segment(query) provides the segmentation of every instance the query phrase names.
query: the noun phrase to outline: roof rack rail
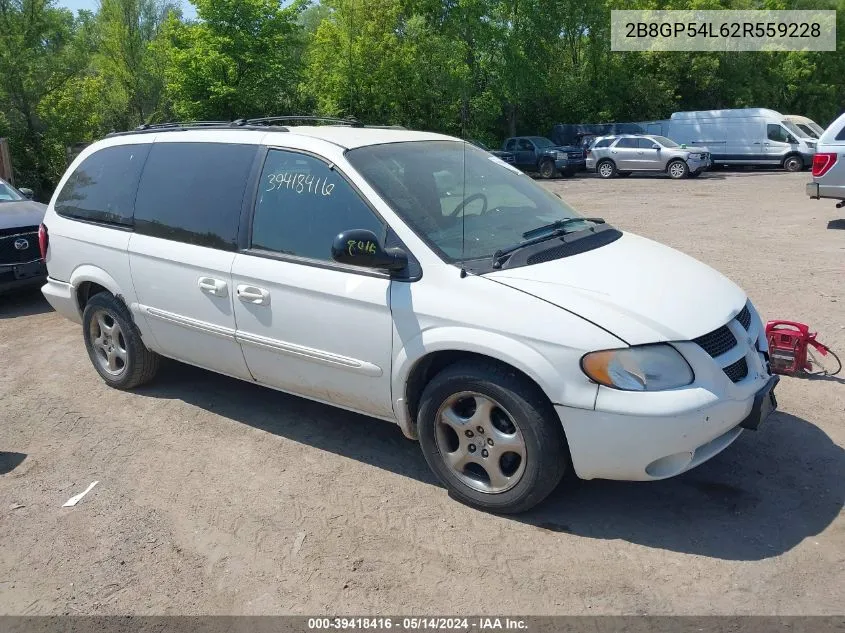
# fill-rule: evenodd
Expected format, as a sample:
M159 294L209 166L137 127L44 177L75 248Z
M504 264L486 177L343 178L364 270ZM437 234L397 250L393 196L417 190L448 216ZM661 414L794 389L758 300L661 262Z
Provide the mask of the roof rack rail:
M287 116L280 116L264 117L248 119L239 119L231 123L235 126L270 125L281 122L298 121L306 121L327 123L345 125L355 127L364 127L361 123L353 117L342 118L330 117L310 116L306 115L302 116L289 115Z

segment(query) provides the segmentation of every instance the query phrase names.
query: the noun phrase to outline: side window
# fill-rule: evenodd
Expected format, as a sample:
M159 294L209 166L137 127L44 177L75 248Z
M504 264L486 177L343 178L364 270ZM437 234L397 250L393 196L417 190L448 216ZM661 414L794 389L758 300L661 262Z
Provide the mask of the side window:
M651 150L655 144L659 144L655 140L647 138L638 138L638 149L645 149Z
M505 151L515 151L516 149L516 140L512 138L507 141L505 148Z
M108 147L95 152L83 161L68 179L57 197L55 209L60 216L126 226L132 226L133 206L141 172L150 149L150 144L132 144Z
M353 229L370 229L383 241L386 234L386 227L342 176L322 161L307 155L288 151L270 150L263 169L252 227L252 248L319 260L331 260L331 246L334 238L342 231Z
M613 140L614 139L602 139L598 141L597 141L593 147L596 148L601 148L608 147L612 144Z
M638 148L638 139L634 138L630 138L626 137L627 138L621 138L616 145L616 148Z
M784 128L777 124L767 124L767 138L772 141L783 142L788 142L788 134Z
M519 139L518 144L518 151L534 151L534 146L530 141L526 139Z
M209 143L160 142L153 144L137 194L135 213L135 231L140 234L224 250L236 250L238 229L243 199L251 167L257 152L256 145Z

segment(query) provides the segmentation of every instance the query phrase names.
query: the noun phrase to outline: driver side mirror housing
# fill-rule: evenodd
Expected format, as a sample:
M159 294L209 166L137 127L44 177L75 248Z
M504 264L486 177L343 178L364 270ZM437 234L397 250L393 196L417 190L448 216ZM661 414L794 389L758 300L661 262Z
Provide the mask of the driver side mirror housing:
M34 193L32 189L26 188L19 188L20 193L24 195L27 199L32 200L34 197Z
M366 229L354 229L342 232L335 237L332 246L332 258L339 263L367 268L387 270L393 272L405 269L408 264L407 254L400 248L385 248L373 232Z
M652 149L660 151L661 150L661 146L658 144L656 143L652 145Z

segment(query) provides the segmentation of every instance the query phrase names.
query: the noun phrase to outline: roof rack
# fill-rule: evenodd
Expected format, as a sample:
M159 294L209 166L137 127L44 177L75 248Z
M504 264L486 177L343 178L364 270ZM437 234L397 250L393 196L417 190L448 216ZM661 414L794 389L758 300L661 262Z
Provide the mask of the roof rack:
M364 127L355 117L339 118L331 117L305 116L280 116L266 117L247 119L239 119L231 123L235 126L266 125L271 125L282 122L297 121L306 121L327 123L345 125L355 127Z
M198 121L154 123L143 124L131 131L114 132L107 134L105 138L134 134L152 133L162 131L176 131L196 129L230 129L234 128L249 129L260 129L270 126L274 126L274 131L285 132L291 131L286 127L276 125L285 122L302 121L325 123L360 128L405 130L405 127L396 125L365 125L353 117L340 118L312 116L305 115L301 116L290 115L247 119L242 118L231 121Z

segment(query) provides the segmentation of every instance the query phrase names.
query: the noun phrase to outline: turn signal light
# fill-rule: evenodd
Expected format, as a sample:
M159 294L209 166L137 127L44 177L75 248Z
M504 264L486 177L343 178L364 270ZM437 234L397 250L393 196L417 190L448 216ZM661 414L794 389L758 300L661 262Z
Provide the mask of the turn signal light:
M837 161L838 155L835 153L816 153L813 160L812 173L813 178L822 176L830 170Z

